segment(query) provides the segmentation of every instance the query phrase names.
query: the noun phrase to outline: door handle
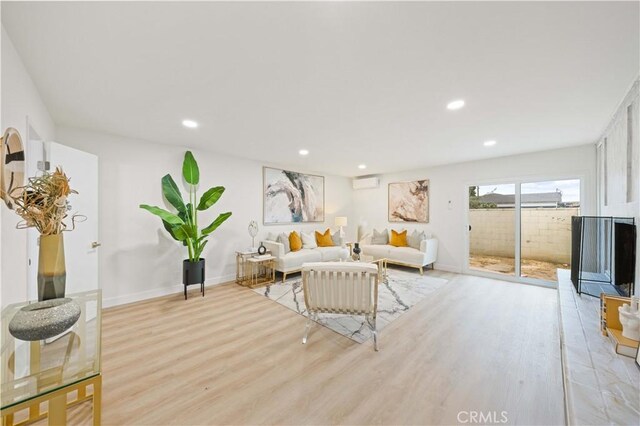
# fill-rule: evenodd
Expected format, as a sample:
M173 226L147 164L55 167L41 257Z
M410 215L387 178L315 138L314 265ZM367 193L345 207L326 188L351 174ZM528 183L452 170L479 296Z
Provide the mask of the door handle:
M101 246L101 243L95 241L91 243L91 248L94 249Z
M468 231L470 232L472 229L471 225L468 225Z

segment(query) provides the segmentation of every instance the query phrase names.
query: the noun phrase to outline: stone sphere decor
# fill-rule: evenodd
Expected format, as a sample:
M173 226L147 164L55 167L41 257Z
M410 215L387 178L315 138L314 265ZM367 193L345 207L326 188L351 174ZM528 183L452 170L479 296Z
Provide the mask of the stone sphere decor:
M26 341L34 341L46 339L57 335L72 327L78 320L81 313L81 309L78 303L69 298L58 298L30 304L20 309L14 316L9 324L9 331L15 338Z

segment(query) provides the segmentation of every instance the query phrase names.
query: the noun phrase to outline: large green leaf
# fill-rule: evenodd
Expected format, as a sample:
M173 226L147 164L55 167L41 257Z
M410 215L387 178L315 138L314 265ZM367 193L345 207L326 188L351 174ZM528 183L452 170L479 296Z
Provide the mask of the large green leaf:
M192 204L187 202L185 210L183 212L179 212L178 215L185 223L191 223L193 222L192 217Z
M197 237L197 230L195 226L193 224L189 223L185 223L185 224L181 226L182 231L185 233L188 238L192 239L196 239Z
M174 239L181 242L186 246L186 241L188 237L184 230L181 228L186 225L172 225L167 222L163 220L163 225L165 229Z
M183 165L183 176L186 182L192 185L197 185L199 182L199 170L198 165L193 155L189 150L185 154Z
M181 240L178 236L174 230L174 228L176 229L179 227L175 227L167 222L163 220L162 220L164 228L172 237L173 238L178 241L182 241Z
M221 214L208 226L202 230L202 235L208 235L212 233L216 229L233 214L231 212L227 212Z
M197 207L197 211L198 210L202 211L207 209L216 203L225 191L225 188L221 186L217 186L209 189L203 194Z
M172 225L183 225L184 221L177 215L156 206L152 206L141 204L139 207L146 210Z
M161 179L163 193L168 202L180 212L186 211L186 208L179 189L177 185L171 176L168 174Z

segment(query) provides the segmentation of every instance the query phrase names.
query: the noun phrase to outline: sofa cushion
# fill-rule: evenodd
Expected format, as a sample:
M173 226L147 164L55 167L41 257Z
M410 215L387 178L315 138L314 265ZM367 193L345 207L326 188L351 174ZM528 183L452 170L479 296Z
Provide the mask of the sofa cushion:
M290 242L289 237L286 233L283 233L279 234L276 241L282 244L283 244L284 248L285 254L290 252L291 250Z
M391 236L389 244L396 247L406 247L408 246L407 239L407 230L401 231L403 232L398 232L394 230L391 230Z
M317 231L315 231L315 236L318 247L330 247L334 246L334 245L331 234L330 229L327 229L324 234Z
M303 263L308 262L317 262L322 260L322 256L320 252L316 249L303 249L296 251L292 251L284 256L282 259L279 259L279 266L285 269L295 269L300 268Z
M302 241L300 235L295 231L294 231L289 234L289 238L290 246L292 252L296 252L302 249Z
M336 246L342 246L342 239L340 236L340 231L336 231L331 237L333 242L333 245Z
M421 241L426 239L426 236L424 231L419 232L419 234L415 229L411 234L407 236L407 241L409 246L415 249L420 249Z
M408 264L413 265L420 266L424 265L425 257L425 253L419 250L409 247L392 247L389 251L388 259L390 260Z
M317 245L314 233L309 233L301 232L302 243L302 247L305 249L312 249L317 247L319 245Z
M375 257L376 258L384 258L388 257L390 249L393 247L389 245L361 245L362 254Z
M269 232L265 239L267 241L271 241L278 242L278 238L279 236L271 232Z
M385 245L389 243L389 236L386 227L383 231L379 232L378 231L374 229L372 238L371 243L373 245Z
M318 247L317 249L313 249L313 251L318 251L321 255L321 259L323 262L330 261L336 261L342 259L346 259L349 252L347 248L343 248L339 246L332 246L330 247Z

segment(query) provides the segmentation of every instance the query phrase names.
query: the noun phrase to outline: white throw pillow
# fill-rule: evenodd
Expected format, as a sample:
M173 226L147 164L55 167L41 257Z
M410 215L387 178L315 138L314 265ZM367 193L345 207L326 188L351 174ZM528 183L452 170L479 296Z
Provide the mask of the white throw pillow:
M418 250L420 249L421 241L426 239L426 235L424 231L419 232L419 234L415 229L410 236L407 237L408 245L413 248Z
M386 228L383 231L379 232L375 229L373 230L373 234L371 244L374 245L385 245L389 243L389 234Z
M302 244L302 248L305 249L310 249L317 248L317 244L314 233L307 233L301 232Z
M278 235L274 234L271 232L270 231L265 239L267 241L272 241L277 242L278 238Z
M332 237L332 239L334 246L342 246L342 239L340 236L340 231L336 231L331 237Z
M279 234L277 238L277 242L283 244L284 248L285 254L289 253L291 251L290 247L290 243L289 236L288 234L283 232L284 233Z

